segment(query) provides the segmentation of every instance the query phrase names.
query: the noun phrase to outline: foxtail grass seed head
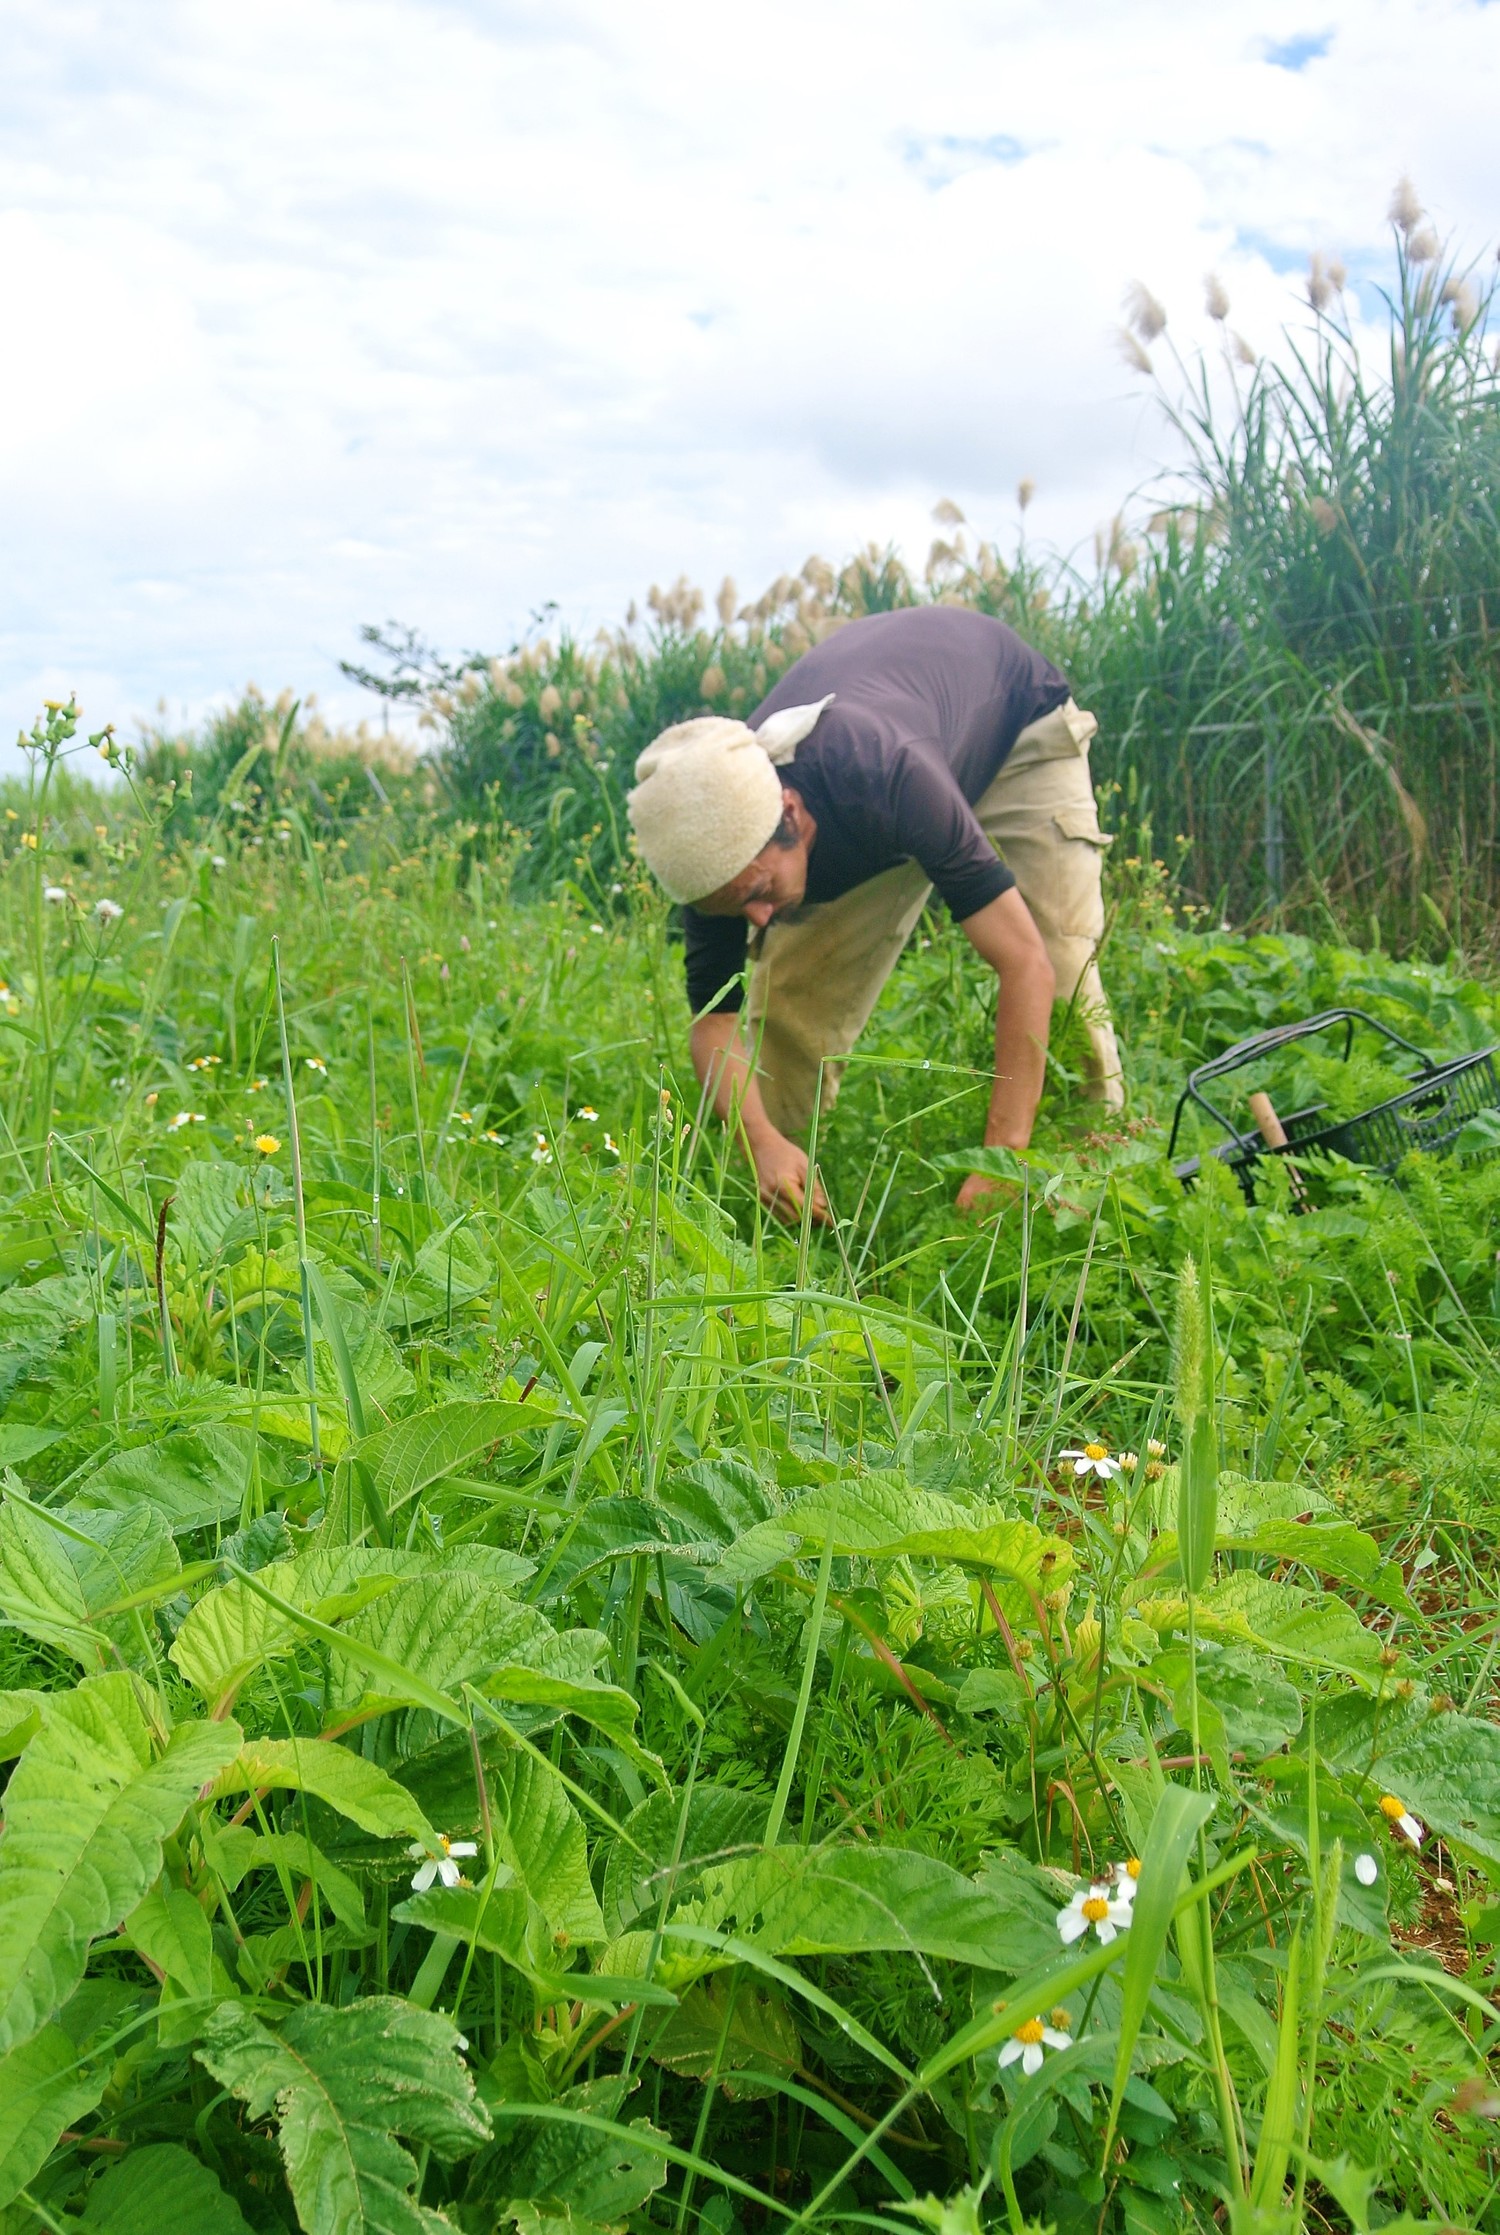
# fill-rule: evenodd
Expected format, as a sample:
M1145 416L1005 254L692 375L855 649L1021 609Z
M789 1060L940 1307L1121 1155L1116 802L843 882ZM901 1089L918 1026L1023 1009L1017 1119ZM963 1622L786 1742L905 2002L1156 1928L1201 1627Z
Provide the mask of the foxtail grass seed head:
M1241 335L1237 333L1232 336L1232 344L1234 356L1237 363L1246 369L1253 370L1258 366L1259 360L1255 352L1247 340Z
M960 507L952 500L945 497L934 505L931 516L934 523L940 526L957 527L965 524L965 516Z
M1327 267L1327 276L1334 290L1342 295L1347 283L1347 269L1342 259L1335 257L1329 260Z
M1186 1429L1196 1420L1201 1409L1205 1367L1202 1293L1196 1261L1190 1256L1184 1258L1178 1277L1173 1334L1173 1364L1175 1407L1178 1419Z
M1422 206L1409 176L1403 174L1394 188L1388 209L1388 220L1408 236L1419 224L1423 214Z
M716 599L716 609L721 623L726 629L734 622L738 605L738 593L734 580L726 575L720 586Z
M1127 290L1124 301L1128 325L1144 344L1149 345L1159 338L1167 327L1167 314L1165 308L1144 283L1137 279Z
M1309 511L1320 536L1326 537L1334 533L1338 526L1339 516L1336 508L1320 495L1314 495L1309 500Z
M1121 327L1116 334L1116 345L1120 355L1130 368L1145 375L1150 375L1153 369L1151 360L1146 350L1128 328Z
M1023 515L1029 509L1036 492L1036 483L1031 477L1027 476L1022 478L1018 485L1016 494L1018 507Z
M1209 318L1221 324L1227 319L1230 308L1230 300L1226 289L1217 274L1211 272L1205 276L1205 308Z
M1328 275L1324 259L1320 252L1314 251L1310 257L1306 287L1308 301L1316 314L1322 315L1333 300L1335 291Z
M1431 225L1425 224L1407 237L1407 257L1410 264L1419 265L1435 263L1441 255L1441 243L1435 229Z
M700 691L703 698L711 703L715 701L724 694L726 687L726 679L723 669L716 663L712 663L704 670L700 680Z

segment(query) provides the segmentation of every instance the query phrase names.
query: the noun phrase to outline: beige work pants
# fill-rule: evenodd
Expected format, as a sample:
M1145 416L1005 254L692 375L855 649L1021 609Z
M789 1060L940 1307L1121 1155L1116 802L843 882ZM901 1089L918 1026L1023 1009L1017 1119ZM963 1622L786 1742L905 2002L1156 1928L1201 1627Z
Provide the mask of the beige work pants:
M769 1117L788 1136L805 1132L813 1115L820 1065L824 1065L822 1107L825 1114L837 1095L844 1057L852 1050L927 901L932 888L919 864L910 861L889 869L831 902L811 905L795 922L772 925L751 940L752 968L744 1026ZM1123 1103L1119 1056L1096 958L1104 927L1101 870L1108 839L1100 831L1087 756L1098 723L1071 701L1025 728L974 813L1006 864L1039 928L1056 975L1057 1001L1073 1005L1086 1027L1090 1049L1086 1095L1116 1109Z

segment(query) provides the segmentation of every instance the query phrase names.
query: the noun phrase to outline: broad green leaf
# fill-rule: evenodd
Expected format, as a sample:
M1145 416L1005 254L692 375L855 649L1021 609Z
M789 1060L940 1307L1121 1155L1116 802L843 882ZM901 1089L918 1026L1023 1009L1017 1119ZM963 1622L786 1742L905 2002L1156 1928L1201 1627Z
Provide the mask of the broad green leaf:
M1290 1664L1327 1669L1375 1685L1382 1676L1383 1639L1362 1625L1354 1611L1341 1599L1264 1578L1250 1571L1237 1571L1198 1595L1196 1617L1200 1637L1254 1647ZM1186 1630L1188 1604L1178 1590L1139 1597L1132 1610L1160 1634Z
M603 1881L603 1916L610 1938L617 1938L641 1917L653 1921L668 1886L683 1804L680 1794L655 1793L630 1813L622 1827L631 1841L613 1840L608 1848ZM737 1850L759 1847L767 1818L766 1798L706 1782L694 1787L680 1845L678 1889L689 1892L696 1884L700 1862L732 1860Z
M436 1688L455 1696L465 1684L484 1685L503 1664L527 1662L529 1652L554 1634L545 1617L484 1576L456 1570L437 1576L403 1578L373 1603L340 1624L330 1688L330 1709L338 1717L377 1706L426 1705L425 1689ZM391 1666L382 1672L356 1651L361 1646ZM401 1683L399 1672L408 1672L414 1682Z
M1200 1711L1208 1707L1219 1717L1226 1755L1240 1754L1256 1763L1293 1742L1303 1723L1302 1694L1267 1656L1241 1648L1227 1647L1198 1654L1196 1672ZM1180 1728L1188 1730L1190 1661L1186 1649L1159 1654L1151 1664L1151 1676L1172 1691Z
M222 2005L207 2020L197 2053L214 2077L244 2102L251 2120L279 2117L279 2143L294 2204L306 2235L429 2235L451 2225L445 2215L422 2208L412 2194L420 2168L398 2136L451 2161L486 2141L490 2124L458 2053L459 2034L449 2019L394 1997L358 2000L338 2008L310 2004L294 2008L273 2028L240 2005Z
M266 1868L282 1869L295 1879L313 1882L337 1921L354 1934L363 1933L366 1923L362 1891L357 1881L333 1861L301 1831L261 1833L244 1824L227 1828L212 1836L211 1849L214 1868L228 1890L233 1893L251 1871Z
M112 1658L105 1640L91 1626L82 1584L58 1534L37 1513L9 1498L0 1510L0 1617L28 1635L65 1651L87 1671L101 1671Z
M211 1158L193 1158L183 1165L174 1178L171 1230L188 1238L201 1261L210 1261L222 1251L227 1237L242 1224L242 1212L250 1207L247 1170L242 1166ZM248 1233L256 1231L252 1222Z
M337 1742L265 1739L245 1742L216 1778L215 1798L232 1793L271 1790L298 1790L310 1793L373 1837L433 1840L436 1835L411 1794L372 1762Z
M184 1889L158 1884L124 1921L124 1935L183 1995L211 2000L216 1990L215 1962L210 1920L196 1899ZM226 1979L223 1991L233 1991Z
M468 2193L470 2203L499 2205L503 2215L526 2203L600 2224L617 2224L640 2209L666 2178L667 2163L658 2146L668 2138L643 2119L615 2124L632 2085L626 2079L609 2078L570 2089L544 2110L509 2104L494 2111L494 2139L471 2169ZM571 2111L610 2121L611 2131L567 2122Z
M1400 1798L1412 1814L1438 1834L1493 1863L1500 1863L1500 1729L1487 1720L1458 1713L1438 1713L1392 1734L1394 1743L1378 1752L1371 1773L1370 1802L1388 1792Z
M734 1982L722 1973L691 1986L650 2040L650 2056L669 2070L705 2082L716 2068L727 2093L738 2100L767 2092L763 2084L757 2087L754 2075L768 2072L794 2075L803 2062L803 2049L794 2019L782 1994L745 1978Z
M1325 1865L1336 1843L1342 1844L1342 1864L1337 1891L1339 1923L1383 1944L1388 1942L1388 1882L1385 1860L1387 1846L1383 1821L1360 1807L1335 1778L1324 1771L1317 1779L1318 1847ZM1309 1863L1309 1784L1306 1760L1295 1757L1267 1765L1272 1782L1269 1796L1256 1789L1242 1792L1242 1801L1276 1841L1300 1855ZM1379 1875L1368 1888L1359 1881L1354 1864L1360 1852L1374 1853Z
M578 1519L563 1535L555 1552L549 1555L539 1596L548 1601L566 1594L583 1575L622 1559L670 1554L707 1563L717 1559L722 1549L720 1538L694 1534L672 1511L641 1498L621 1496L597 1498L583 1508Z
M235 2201L223 2191L213 2171L176 2142L138 2145L110 2166L89 2190L81 2224L101 2235L192 2235L250 2235L249 2226Z
M221 1424L167 1433L150 1442L115 1453L69 1488L74 1504L126 1513L145 1507L160 1517L175 1536L239 1516L253 1461L253 1436L249 1430Z
M65 1650L89 1673L119 1665L120 1658L139 1659L145 1634L141 1618L125 1613L105 1618L105 1610L178 1574L181 1565L169 1529L150 1508L122 1514L82 1512L51 1517L48 1510L9 1496L0 1510L0 1615L30 1635Z
M517 1752L504 1768L494 1799L496 1849L513 1873L513 1881L536 1911L552 1944L597 1943L605 1938L603 1919L591 1882L584 1826L558 1775L535 1756Z
M114 2052L89 2058L65 2027L54 2022L0 2057L0 2209L10 2204L23 2188L28 2187L55 2147L61 2133L96 2107L109 2080Z
M237 1577L205 1595L194 1605L179 1632L170 1654L184 1677L215 1707L229 1701L258 1665L295 1649L307 1634L295 1617L298 1610L326 1622L344 1622L403 1581L457 1575L461 1594L480 1582L503 1596L530 1573L531 1563L508 1551L484 1546L466 1550L461 1563L451 1554L371 1547L310 1550L291 1561L276 1562L260 1570L255 1579L264 1589ZM273 1605L265 1590L286 1603Z
M0 1760L8 1760L21 1753L39 1728L47 1701L52 1695L29 1689L0 1692Z
M1295 1562L1337 1582L1349 1584L1394 1611L1414 1616L1416 1612L1407 1594L1399 1564L1385 1559L1375 1540L1349 1522L1269 1518L1248 1529L1219 1529L1216 1539L1218 1550L1247 1553L1280 1563ZM1178 1549L1176 1536L1163 1533L1152 1546L1152 1566L1175 1558Z
M759 1524L738 1540L712 1571L717 1579L733 1584L753 1580L790 1557L809 1557L831 1542L835 1554L873 1559L920 1558L949 1562L1040 1591L1054 1588L1071 1570L1074 1555L1067 1542L999 1509L970 1506L932 1492L914 1491L900 1476L872 1474L815 1487L774 1520Z
M371 1469L385 1509L392 1512L450 1475L470 1472L491 1448L512 1434L548 1427L556 1416L555 1408L538 1393L524 1403L515 1400L455 1401L441 1404L369 1435L358 1445L357 1458Z
M162 1841L176 1830L189 1804L238 1751L242 1735L234 1723L187 1723L176 1729L158 1757L130 1677L116 1674L85 1679L73 1692L50 1696L41 1728L13 1773L6 1797L6 1825L0 1840L0 2051L25 2040L65 2001L83 1973L90 1942L133 1911L161 1870Z
M973 1882L936 1858L891 1847L852 1845L809 1850L785 1846L705 1871L699 1907L733 1921L738 1936L780 1955L890 1951L937 1957L1006 1972L1019 1971L1057 1949L1055 1929L1040 1927L1033 1905L1004 1888Z

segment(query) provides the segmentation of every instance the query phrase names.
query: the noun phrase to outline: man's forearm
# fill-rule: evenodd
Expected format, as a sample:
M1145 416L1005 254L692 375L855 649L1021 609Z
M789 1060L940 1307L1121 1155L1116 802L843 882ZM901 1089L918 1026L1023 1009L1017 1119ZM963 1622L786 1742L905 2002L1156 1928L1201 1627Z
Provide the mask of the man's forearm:
M1046 1053L1052 1008L1052 979L1049 971L1045 976L1001 979L996 1016L994 1081L984 1134L985 1146L1027 1147L1045 1080Z
M766 1112L754 1070L739 1035L739 1018L735 1013L715 1012L694 1021L691 1033L691 1056L700 1085L709 1084L711 1108L722 1121L731 1122L736 1114L751 1147L774 1132Z
M985 1146L1027 1147L1044 1082L1055 978L1044 942L1017 889L1012 888L964 921L962 928L978 954L995 970L999 979L995 1034L995 1075L984 1137Z

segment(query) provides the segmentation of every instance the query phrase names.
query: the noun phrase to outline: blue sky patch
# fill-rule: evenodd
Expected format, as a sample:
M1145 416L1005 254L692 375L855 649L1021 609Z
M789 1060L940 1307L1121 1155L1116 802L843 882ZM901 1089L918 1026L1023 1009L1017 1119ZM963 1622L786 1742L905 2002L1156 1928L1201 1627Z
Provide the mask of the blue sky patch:
M1024 161L1033 150L1010 134L998 133L990 136L930 135L908 140L902 151L904 161L919 172L928 186L938 189L967 172L989 165L1011 166Z
M1268 43L1265 49L1265 59L1272 66L1299 73L1311 62L1324 56L1328 51L1332 41L1332 32L1298 34L1286 40Z

